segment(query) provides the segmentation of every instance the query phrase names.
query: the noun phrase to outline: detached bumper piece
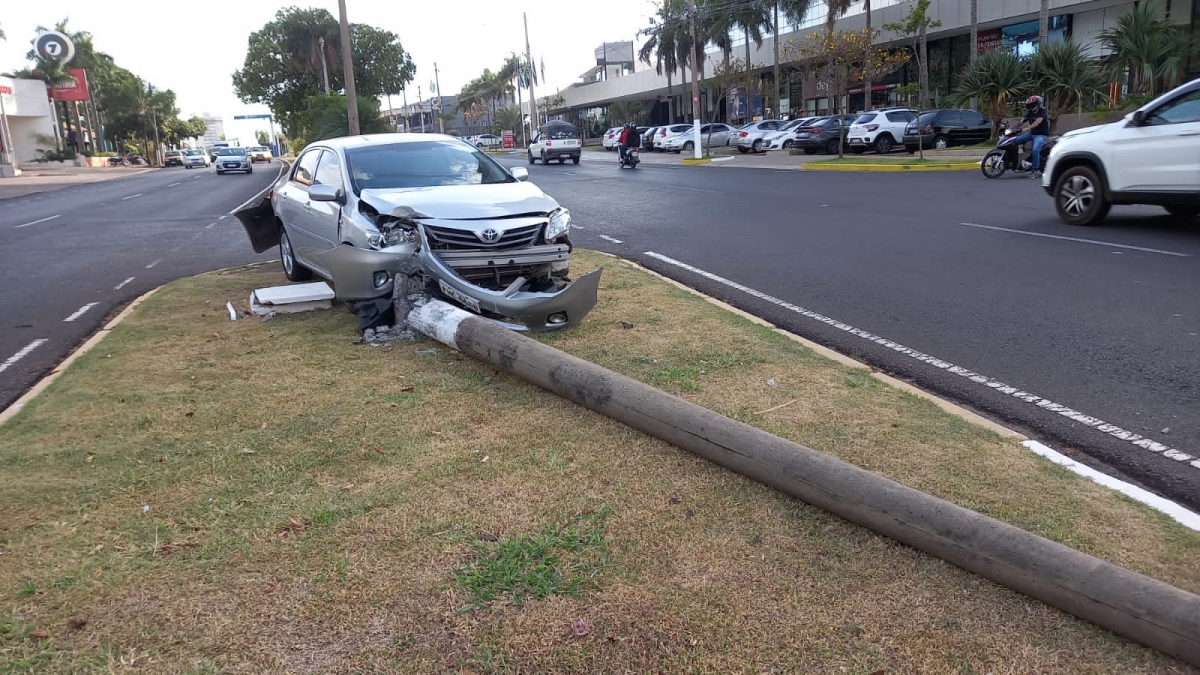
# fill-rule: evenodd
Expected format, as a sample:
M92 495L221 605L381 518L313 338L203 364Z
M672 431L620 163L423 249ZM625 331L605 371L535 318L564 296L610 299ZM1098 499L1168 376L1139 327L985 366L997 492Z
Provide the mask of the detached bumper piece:
M563 288L550 292L521 291L526 280L519 278L503 290L489 290L471 283L458 274L456 269L475 269L493 264L507 267L564 262L570 257L567 245L544 245L513 251L434 251L422 245L419 257L423 269L438 281L438 287L442 294L467 308L511 330L541 332L571 327L581 321L596 304L602 270L597 269L582 276ZM422 240L429 241L422 227Z

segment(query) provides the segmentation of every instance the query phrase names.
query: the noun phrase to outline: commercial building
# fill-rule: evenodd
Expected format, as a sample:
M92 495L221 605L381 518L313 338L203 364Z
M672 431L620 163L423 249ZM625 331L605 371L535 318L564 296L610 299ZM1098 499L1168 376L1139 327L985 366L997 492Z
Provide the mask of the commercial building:
M0 176L12 176L15 166L30 162L38 157L38 150L55 149L54 137L55 132L52 109L49 102L45 82L35 80L0 77L0 134Z
M437 132L439 128L439 114L454 114L453 119L443 122L446 132L454 130L464 133L467 126L462 113L456 110L456 96L442 96L420 101L390 109L382 110L381 114L390 122L397 131L420 132Z
M223 118L219 117L215 117L207 113L200 115L206 125L206 129L205 133L201 139L205 147L209 147L216 142L225 139L225 134Z
M917 79L915 61L873 84L869 102L861 84L851 86L838 102L828 83L806 76L801 69L787 66L787 44L796 43L812 32L825 31L827 2L817 2L799 27L782 26L778 38L782 52L779 102L774 101L773 65L776 36L768 32L761 46L749 45L749 60L755 73L750 92L736 92L724 98L702 86L700 103L704 118L735 122L757 117L827 114L834 107L851 111L903 101L899 88ZM929 16L941 24L928 33L929 87L935 105L953 89L955 76L969 63L972 48L982 51L1004 47L1025 55L1036 51L1040 0L978 0L977 45L970 45L970 0L931 0ZM557 93L550 116L571 120L583 129L600 128L607 120L607 106L619 101L640 102L647 112L646 121L652 124L690 121L691 73L685 70L659 74L653 66L639 70L604 68L598 56L598 65L605 77L595 77L596 68L585 73L581 81ZM1089 54L1101 59L1107 54L1097 38L1102 30L1113 27L1120 16L1135 6L1133 0L1050 0L1049 41L1072 40L1083 45ZM1168 21L1186 26L1200 39L1200 0L1142 0ZM878 29L888 23L899 22L912 7L913 0L871 0L872 27ZM835 30L856 30L866 28L863 1L857 0L835 25ZM713 67L723 61L723 52L709 48L700 77L711 77ZM882 30L876 42L884 46L904 46L897 34ZM747 52L745 35L735 34L732 55L745 60ZM1194 59L1187 67L1191 77L1200 76L1200 59Z

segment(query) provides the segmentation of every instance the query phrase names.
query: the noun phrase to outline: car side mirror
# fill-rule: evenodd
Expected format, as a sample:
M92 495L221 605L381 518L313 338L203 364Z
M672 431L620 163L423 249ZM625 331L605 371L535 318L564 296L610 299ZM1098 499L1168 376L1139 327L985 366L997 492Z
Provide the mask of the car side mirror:
M336 202L343 205L345 201L345 195L342 189L326 184L316 184L309 187L308 193L309 197L312 201L325 202Z
M518 181L527 181L529 174L527 169L523 167L514 167L509 170L510 174L514 178Z
M1147 113L1143 110L1136 110L1133 115L1133 121L1137 126L1141 126L1145 125L1147 118Z

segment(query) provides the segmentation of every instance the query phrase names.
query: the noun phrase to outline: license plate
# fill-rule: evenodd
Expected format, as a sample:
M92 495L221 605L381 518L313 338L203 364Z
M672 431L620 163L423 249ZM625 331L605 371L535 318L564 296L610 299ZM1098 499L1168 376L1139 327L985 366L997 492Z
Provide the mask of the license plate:
M562 153L564 154L560 154L560 158L566 159L571 157L571 155L567 153Z
M442 280L439 280L439 287L442 293L448 297L458 302L471 311L477 313L481 312L479 302L473 298L455 289Z

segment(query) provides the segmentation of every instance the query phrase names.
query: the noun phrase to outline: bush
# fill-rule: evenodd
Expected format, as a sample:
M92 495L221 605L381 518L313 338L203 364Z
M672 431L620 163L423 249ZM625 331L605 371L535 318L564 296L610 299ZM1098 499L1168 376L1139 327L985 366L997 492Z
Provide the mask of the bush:
M72 149L69 148L61 151L57 150L37 150L41 154L33 161L41 163L51 162L72 161L76 159L77 153Z

